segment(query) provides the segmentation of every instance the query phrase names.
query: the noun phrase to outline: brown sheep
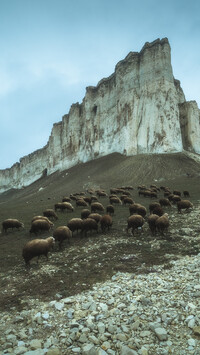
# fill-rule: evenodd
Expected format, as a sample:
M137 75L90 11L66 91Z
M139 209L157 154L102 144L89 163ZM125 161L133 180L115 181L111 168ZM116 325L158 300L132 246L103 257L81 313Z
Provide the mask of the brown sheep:
M133 199L129 197L125 197L124 199L123 197L123 201L124 205L128 204L129 205L134 204L134 203Z
M122 204L122 203L119 197L110 197L109 200L111 205L116 204Z
M163 208L159 205L157 206L155 206L151 211L152 214L157 214L155 215L161 216L165 213L164 212Z
M76 201L76 206L79 207L87 207L88 205L88 203L82 198L78 199Z
M83 232L85 236L87 236L87 232L89 231L93 231L94 230L98 232L98 223L92 218L87 218L83 220L82 227L82 234Z
M88 218L88 217L90 214L91 213L89 209L83 209L81 212L81 219L85 219Z
M180 201L181 201L181 197L178 195L173 195L171 198L171 200L168 196L169 201L170 199L174 205L175 204Z
M112 217L108 214L103 216L102 217L100 222L101 224L101 228L102 232L106 232L104 231L109 230L112 225Z
M18 220L16 219L7 219L3 221L2 224L2 232L3 232L7 233L7 230L10 228L12 228L13 231L13 228L17 228L19 231L19 228L22 228L20 227L24 228L24 224Z
M159 201L159 202L162 207L164 206L168 207L167 206L171 207L172 206L168 198L161 198Z
M178 211L180 214L182 209L186 209L186 211L189 211L189 208L193 208L193 204L188 200L180 200L182 201L178 201L177 204Z
M88 218L92 218L93 219L98 223L99 223L102 217L100 214L96 213L91 213L88 217Z
M72 234L73 236L73 232L76 231L77 231L77 234L79 230L83 230L82 229L83 220L80 218L72 218L68 223L67 225L72 232Z
M173 193L174 195L181 196L181 191L178 190L174 190Z
M184 197L190 197L189 191L186 190L184 191L183 192Z
M104 207L101 203L97 202L93 202L91 205L91 212L97 212L95 211L103 212L104 211Z
M66 196L64 198L63 196L62 202L71 202L71 198Z
M54 225L48 218L49 217L41 216L34 216L32 219L31 223L32 223L36 220L40 219L41 221L41 219L44 220L46 220L50 225L52 229Z
M52 209L47 209L43 212L43 216L57 220L58 218L58 217L54 210Z
M62 244L64 240L67 240L69 243L72 236L72 231L66 226L60 226L56 228L53 233L53 237L56 239L54 240L59 242L59 249L61 249Z
M83 200L90 205L92 201L91 197L87 196L85 196L84 198L83 196Z
M115 214L114 213L114 207L112 205L108 205L106 208L106 212L111 215Z
M161 206L159 202L153 202L149 204L149 210L150 214L152 214L154 209L154 208L158 207L162 207Z
M106 192L104 191L98 190L96 193L99 198L102 197L107 197L108 196Z
M132 215L128 218L127 223L128 224L127 227L127 234L130 228L132 228L132 234L134 235L135 228L136 229L140 228L142 227L144 223L144 219L141 215L135 214L136 215Z
M146 208L142 205L137 203L135 203L129 206L129 208L130 215L131 215L135 213L141 215L143 217L145 217L147 212Z
M54 244L55 244L55 240L53 237L49 237L45 239L35 239L31 241L28 242L23 248L22 255L25 261L26 265L30 265L30 260L35 257L37 256L38 258L37 263L38 261L40 256L43 255L48 259L48 252L52 249Z
M36 235L40 232L42 232L49 231L51 228L51 226L46 220L40 219L33 221L31 225L30 231L28 232L33 233Z
M56 203L54 207L56 212L58 210L63 211L65 210L73 212L74 210L74 209L71 203L67 202L59 202L61 203Z
M156 226L157 231L162 233L163 234L164 234L164 230L167 230L169 226L169 221L168 214L166 213L164 214L156 220L155 224Z
M159 216L155 214L150 214L152 215L148 216L148 221L149 227L153 235L154 233L155 235L156 229L156 221L159 217Z

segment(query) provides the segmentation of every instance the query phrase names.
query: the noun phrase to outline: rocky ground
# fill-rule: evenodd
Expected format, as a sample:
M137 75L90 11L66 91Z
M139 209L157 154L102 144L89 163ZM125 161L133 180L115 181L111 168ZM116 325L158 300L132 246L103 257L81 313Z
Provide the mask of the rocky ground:
M165 254L164 262L159 265L148 265L144 263L138 265L137 272L115 272L111 278L104 282L94 284L90 289L66 298L55 291L55 296L46 301L31 297L21 297L21 307L14 307L1 313L0 342L1 354L16 354L35 355L46 354L50 355L63 354L86 354L91 355L102 354L133 354L150 355L177 354L184 355L191 354L200 355L200 252L196 255L169 254ZM199 220L200 206L196 206L192 212L179 215L172 212L173 220L168 237L174 243L178 240L179 246L184 245L189 254L194 254L200 248L200 229ZM144 241L139 234L136 238L131 237L134 245L148 244L149 252L162 249L162 245L165 241L159 237L151 237ZM44 263L37 269L32 270L33 275L37 280L37 275L46 274L53 275L55 271L53 265ZM139 258L135 253L127 254L121 255L121 264L134 263L134 258ZM117 240L108 243L108 248L117 243L122 243L123 236ZM103 241L94 244L94 253L100 248ZM73 252L73 245L65 253ZM28 282L26 274L23 282ZM179 227L178 231L176 226L179 219ZM7 274L8 291L9 286ZM61 277L60 282L64 282Z

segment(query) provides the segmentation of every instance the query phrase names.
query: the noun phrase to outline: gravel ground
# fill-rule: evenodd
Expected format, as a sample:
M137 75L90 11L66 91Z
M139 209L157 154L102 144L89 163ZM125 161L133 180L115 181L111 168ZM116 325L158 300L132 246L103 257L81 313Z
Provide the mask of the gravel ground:
M0 344L3 354L18 354L35 355L46 354L50 355L61 354L140 354L144 355L157 354L200 354L200 254L193 256L187 256L175 261L170 261L171 268L166 270L164 265L158 265L149 270L148 274L135 275L128 273L116 273L109 281L94 285L92 290L64 299L57 294L54 300L47 302L29 299L24 302L24 309L19 312L2 312L0 332L1 333Z

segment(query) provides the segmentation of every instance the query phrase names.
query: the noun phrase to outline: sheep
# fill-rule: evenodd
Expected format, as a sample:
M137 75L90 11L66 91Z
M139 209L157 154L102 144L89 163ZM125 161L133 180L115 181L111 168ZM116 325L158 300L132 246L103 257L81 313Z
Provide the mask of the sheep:
M58 217L54 210L52 209L45 209L47 210L43 211L43 216L51 218L57 220L58 218Z
M82 228L83 220L80 218L72 218L68 223L67 225L72 232L72 234L73 236L73 232L76 231L77 231L78 234L78 230L82 230Z
M111 205L116 204L122 204L122 203L119 197L110 197L109 200Z
M85 219L89 217L88 216L90 215L90 210L86 209L83 209L81 212L81 219Z
M96 193L99 198L102 197L107 197L108 196L106 192L104 191L98 190Z
M95 211L103 212L104 211L104 207L101 203L97 202L93 202L91 205L91 212L97 212Z
M100 214L96 213L91 213L88 217L88 218L92 218L93 219L98 223L99 223L102 217Z
M38 220L33 221L31 225L30 231L28 232L33 233L36 235L40 232L42 232L49 231L51 228L51 226L48 221L42 219L38 219Z
M181 196L181 191L177 190L174 190L173 193L175 195Z
M84 233L85 236L87 236L87 232L90 231L94 230L98 232L98 223L92 218L87 218L83 220L82 227L82 234Z
M152 214L157 214L155 215L161 216L165 213L164 212L163 208L159 205L158 205L154 207L151 211Z
M182 213L181 212L182 209L186 209L186 211L189 211L189 208L193 208L193 204L188 200L182 200L177 202L178 213Z
M124 199L123 197L123 201L124 205L129 204L129 205L134 204L134 203L133 199L129 197L125 197Z
M61 211L67 210L73 212L74 210L74 209L71 203L67 202L59 202L61 203L56 203L54 207L56 212L58 209Z
M54 225L48 218L49 217L41 216L34 216L32 219L31 223L32 223L36 220L40 219L41 221L41 219L44 220L46 220L50 225L52 229Z
M154 208L158 207L162 207L161 206L159 202L153 202L149 204L149 210L150 214L152 214L154 209Z
M172 207L170 206L172 206L168 198L161 198L159 201L159 202L161 206L161 207L166 206Z
M156 229L156 221L159 217L159 216L155 214L150 214L152 215L148 216L148 221L149 227L153 235L154 233L155 235Z
M130 215L131 215L135 213L141 215L143 217L145 217L147 212L146 208L143 205L135 203L129 206L129 208Z
M167 230L169 226L169 220L168 215L169 214L165 213L157 219L155 223L157 231L162 233L163 234L164 234L164 230Z
M61 249L62 244L64 240L67 240L69 243L72 236L72 231L68 228L70 227L64 226L60 226L58 227L54 230L53 235L54 239L59 242L59 249Z
M89 196L85 196L84 198L83 196L83 200L90 205L91 205L92 200L90 195L90 198Z
M102 216L100 223L101 223L101 228L102 232L105 232L107 228L108 231L112 225L112 218L109 214L105 214L107 215Z
M16 219L7 219L3 221L2 224L2 232L3 232L7 233L7 230L10 228L12 228L13 231L13 228L17 228L19 231L19 228L22 228L20 227L24 228L24 224L18 220Z
M189 191L185 190L183 192L184 197L190 197Z
M41 255L45 255L48 261L48 252L52 249L54 244L55 244L55 240L53 237L49 237L45 239L35 239L31 241L30 241L23 247L22 254L23 257L27 266L31 265L30 264L30 260L35 257L37 256L38 257L37 264L39 259L39 258Z
M114 207L112 205L108 205L106 208L106 212L111 215L115 214L114 213Z
M82 198L78 199L76 201L76 206L78 207L82 206L80 207L87 207L88 205L88 203Z
M64 198L63 196L62 202L71 202L71 198L66 196Z
M178 195L173 195L170 200L171 200L173 204L175 204L180 201L181 201L181 197ZM168 198L169 200L169 197Z
M144 219L141 215L138 214L132 215L128 218L127 223L127 228L126 230L128 234L129 229L132 228L132 234L134 235L135 228L136 229L140 228L142 227L144 223Z

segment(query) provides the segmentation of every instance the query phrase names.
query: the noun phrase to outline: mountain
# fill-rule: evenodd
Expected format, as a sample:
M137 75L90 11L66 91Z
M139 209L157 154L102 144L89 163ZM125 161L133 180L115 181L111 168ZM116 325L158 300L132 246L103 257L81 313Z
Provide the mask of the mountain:
M81 104L77 103L72 105L68 114L64 115L61 122L54 124L48 142L46 146L20 159L19 163L14 164L10 169L0 170L0 192L6 191L11 188L20 188L33 182L42 176L50 175L58 170L64 170L81 163L87 162L113 153L120 153L127 156L142 154L166 154L187 151L200 154L200 111L195 101L187 102L178 80L174 79L171 63L171 51L168 39L158 39L151 43L146 43L140 52L130 52L125 58L116 65L114 73L107 78L103 79L94 87L87 87L85 96Z

